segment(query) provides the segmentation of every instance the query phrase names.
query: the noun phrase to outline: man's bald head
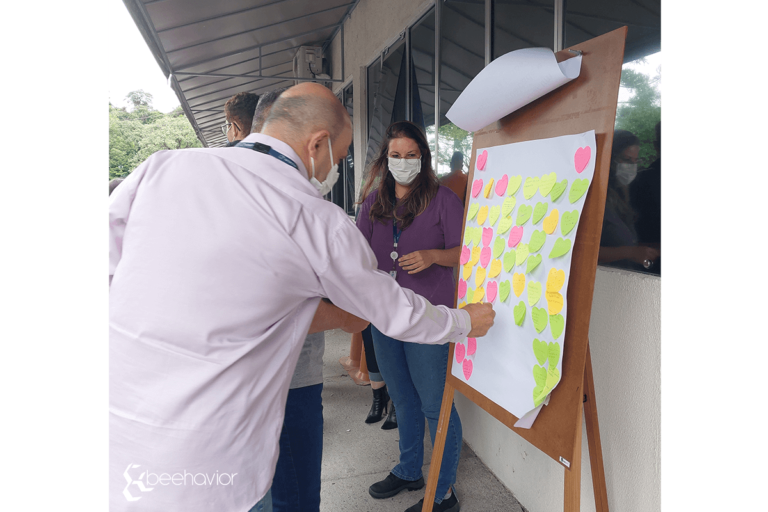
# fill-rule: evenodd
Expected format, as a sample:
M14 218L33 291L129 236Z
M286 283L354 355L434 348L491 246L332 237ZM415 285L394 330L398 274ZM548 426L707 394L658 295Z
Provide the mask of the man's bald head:
M337 139L346 128L351 128L350 119L344 108L336 96L327 88L317 83L307 82L290 88L280 94L270 110L262 130L266 132L276 128L283 132L288 131L293 138L301 139L307 135L322 130L328 130L332 139Z

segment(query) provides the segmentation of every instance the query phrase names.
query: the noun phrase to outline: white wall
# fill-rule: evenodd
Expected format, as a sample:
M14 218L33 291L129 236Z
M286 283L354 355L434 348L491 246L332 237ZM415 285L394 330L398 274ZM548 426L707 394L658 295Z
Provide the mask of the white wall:
M590 329L590 341L609 507L612 512L640 511L651 512L660 510L660 278L617 270L598 268ZM562 512L563 506L564 468L508 429L457 392L456 405L462 421L465 440L481 459L530 512ZM584 428L582 448L582 484L581 511L588 512L595 510L586 433Z

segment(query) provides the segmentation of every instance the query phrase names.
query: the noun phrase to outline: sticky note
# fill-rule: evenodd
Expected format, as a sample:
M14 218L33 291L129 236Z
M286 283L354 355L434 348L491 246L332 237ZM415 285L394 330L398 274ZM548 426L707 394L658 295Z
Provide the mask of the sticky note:
M534 407L538 407L543 401L546 397L546 395L543 395L545 389L544 384L534 386L533 393L533 399Z
M487 285L487 289L486 293L488 302L493 302L497 296L498 290L498 283L494 281L490 281Z
M566 189L569 181L565 179L560 182L554 185L551 191L550 196L550 201L554 202L561 196Z
M547 360L549 355L547 342L534 339L533 342L533 351L537 361L543 367ZM546 380L546 371L545 373L542 380Z
M494 180L495 179L491 178L484 188L484 194L483 194L485 198L489 198L492 196Z
M526 280L525 278L525 274L521 273L514 273L512 280L513 291L516 296L520 297L523 292L525 288L525 284Z
M467 218L469 220L473 219L478 212L479 208L479 203L475 202L471 203L468 209Z
M556 385L560 379L560 374L558 370L553 367L549 367L547 373L547 377L545 385L546 393L549 393Z
M543 227L544 231L548 234L553 234L557 226L559 219L559 213L558 209L553 209L551 213L544 219Z
M509 296L511 289L511 285L509 280L504 280L506 281L501 282L499 286L499 294L501 302L505 302Z
M475 354L476 350L477 341L476 338L469 337L471 338L467 338L467 355L471 355Z
M495 191L498 196L502 197L506 192L509 180L508 175L504 174L501 179L498 180Z
M517 245L516 252L516 266L520 266L524 263L527 258L529 254L529 248L527 244L521 244L523 243Z
M534 365L533 370L533 374L534 380L537 386L542 388L546 385L547 371L543 366Z
M518 212L516 220L516 225L520 226L524 225L529 219L531 216L533 209L531 206L523 204L518 208Z
M512 250L504 254L503 259L503 267L504 271L508 273L511 272L515 265L516 255L516 250Z
M529 274L541 263L542 259L541 254L537 254L529 257L527 261L526 273Z
M558 238L555 242L552 250L549 255L549 258L554 258L562 256L568 253L571 247L571 240L569 239Z
M536 331L540 333L545 329L548 322L548 317L547 310L543 308L532 307L532 318Z
M562 295L558 292L546 292L546 298L548 306L548 311L549 315L553 315L561 312L563 308L564 304L564 300Z
M503 234L505 233L512 227L513 223L511 216L507 217L502 217L502 218L499 224L498 231L499 234Z
M478 246L472 247L470 259L469 261L471 267L477 264L480 259L481 252L481 248Z
M584 194L587 190L589 186L589 179L576 179L571 186L569 193L569 200L571 204L572 204L579 200Z
M478 179L473 182L472 189L472 197L477 197L483 187L483 181L482 179Z
M483 268L487 268L489 262L490 262L492 254L492 251L490 247L485 247L481 250L480 263Z
M542 284L533 280L529 280L528 285L528 304L533 307L539 300L541 296L542 292Z
M479 246L481 241L482 232L482 228L478 227L474 227L476 228L472 228L473 230L472 241L474 245L475 246Z
M550 327L553 338L555 339L559 338L563 331L564 327L564 318L561 314L557 314L550 317Z
M484 170L487 160L488 154L486 150L485 150L478 156L476 166L478 170Z
M497 236L494 242L493 249L493 258L499 258L503 252L505 248L506 243L505 239L501 236Z
M523 226L516 226L511 229L508 241L508 247L512 248L517 246L523 236L524 230Z
M545 197L550 193L554 186L557 180L557 176L556 172L552 172L541 177L539 183L539 190L542 196Z
M539 183L539 177L528 177L525 181L523 187L523 194L526 199L530 199L534 196L538 189Z
M460 265L464 265L470 260L471 252L470 248L467 246L463 246L461 250L460 261Z
M474 297L475 291L472 287L467 287L466 296L467 301L470 305L474 302Z
M473 263L472 265L471 261L463 267L463 269L462 276L465 281L468 280L472 273L473 267Z
M465 356L465 345L459 342L455 344L454 352L457 363L461 364L464 360Z
M522 178L523 177L520 175L509 177L509 181L507 189L507 196L514 196L519 189L522 182Z
M579 216L578 210L574 210L571 212L567 212L563 213L561 224L561 234L564 236L571 232L578 222Z
M546 291L551 292L557 292L561 289L564 284L565 280L565 274L564 270L560 270L553 268L549 272L547 278Z
M467 302L462 302L458 305L458 309L463 309L467 304Z
M478 267L475 273L475 285L476 287L480 287L483 283L485 281L486 275L486 269L481 267Z
M528 244L530 252L534 253L539 251L545 242L546 240L546 235L544 231L535 230L532 234Z
M490 226L494 226L499 217L501 209L499 205L495 205L490 208L489 215Z
M464 231L464 238L463 243L468 246L472 239L473 228L466 227Z
M473 364L472 360L468 359L464 359L462 366L464 376L467 381L469 380L473 371Z
M581 147L576 150L574 157L574 161L575 169L577 173L581 173L585 169L591 158L591 149L588 145L587 147Z
M492 278L496 277L501 274L502 267L502 263L499 259L495 259L491 262L487 277Z
M482 245L485 247L489 246L491 241L493 237L494 230L491 228L482 228Z
M518 326L522 326L525 318L526 310L525 302L521 301L513 308L513 313L515 322Z
M482 206L479 210L477 216L477 223L482 226L487 218L489 210L489 208L486 204L486 206Z
M551 342L547 344L547 354L549 362L549 369L555 369L559 361L560 355L560 344L556 342ZM541 363L543 367L543 363Z
M544 216L547 212L548 208L548 203L538 202L534 208L533 213L533 224L537 224Z
M478 303L482 301L485 295L485 289L481 287L475 290L474 296L473 298L475 303Z
M516 197L508 197L504 199L501 208L501 212L503 217L510 216L516 204Z
M467 288L467 284L465 280L460 278L459 280L458 287L458 298L464 298L466 294Z

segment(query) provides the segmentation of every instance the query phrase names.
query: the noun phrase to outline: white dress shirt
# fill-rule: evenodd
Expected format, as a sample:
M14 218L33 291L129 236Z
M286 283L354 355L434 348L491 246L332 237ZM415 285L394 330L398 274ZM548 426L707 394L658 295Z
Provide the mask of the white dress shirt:
M266 143L298 164L298 170L274 157L245 148L192 149L157 152L134 171L110 197L110 502L112 511L246 512L268 492L275 469L286 398L293 371L320 297L326 297L346 311L373 322L384 334L405 341L436 344L465 339L471 327L468 313L430 304L380 271L370 247L349 217L337 206L323 199L309 182L302 161L288 145L267 135L251 134L244 141Z

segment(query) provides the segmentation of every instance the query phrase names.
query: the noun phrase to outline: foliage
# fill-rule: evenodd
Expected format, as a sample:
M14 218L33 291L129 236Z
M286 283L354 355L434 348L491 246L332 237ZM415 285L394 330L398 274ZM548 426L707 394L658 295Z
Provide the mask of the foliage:
M473 132L468 132L451 123L447 123L439 128L439 148L437 157L440 163L433 161L433 166L438 174L442 174L450 172L450 161L455 151L461 151L464 155L464 171L468 171L469 159L471 155L473 138ZM434 126L427 127L427 136L431 147L434 143Z
M618 106L616 119L615 128L629 131L636 135L641 141L638 167L641 169L650 165L657 158L654 143L656 137L655 126L661 119L660 94L655 84L660 80L660 71L655 78L630 69L622 70L621 87L626 88L632 91L632 95L628 101Z
M109 178L125 177L152 154L160 150L170 150L202 146L180 107L165 115L152 107L152 95L139 90L130 93L125 97L134 107L130 110L109 105Z

